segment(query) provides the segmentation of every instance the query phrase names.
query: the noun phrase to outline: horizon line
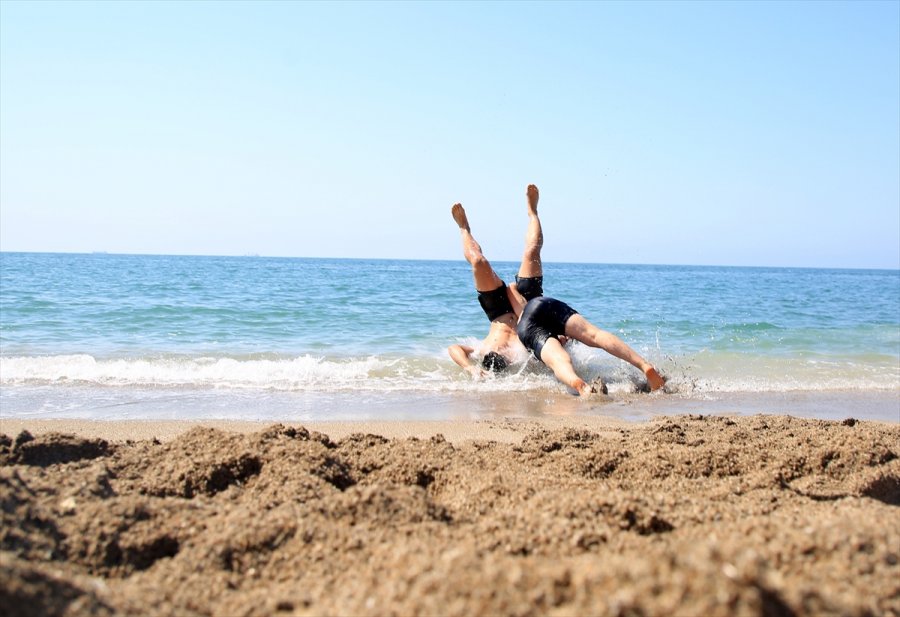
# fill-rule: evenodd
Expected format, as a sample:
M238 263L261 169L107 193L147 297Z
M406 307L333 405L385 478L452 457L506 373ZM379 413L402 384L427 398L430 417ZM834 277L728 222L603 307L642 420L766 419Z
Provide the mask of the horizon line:
M162 257L236 258L336 260L385 261L407 261L464 262L464 258L451 258L369 257L340 257L267 255L255 253L228 254L154 253L136 253L105 251L9 251L0 249L0 254L69 255L99 256ZM842 270L900 272L900 264L896 267L846 266L753 265L711 264L668 263L607 262L553 261L543 260L543 264L632 266L653 267L733 268L760 269ZM492 263L516 263L517 260L494 259Z

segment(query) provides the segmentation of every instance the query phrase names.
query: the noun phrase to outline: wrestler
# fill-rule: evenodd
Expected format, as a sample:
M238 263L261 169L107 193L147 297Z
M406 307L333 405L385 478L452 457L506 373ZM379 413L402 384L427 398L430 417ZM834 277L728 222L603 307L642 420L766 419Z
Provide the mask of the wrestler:
M516 318L509 295L509 289L484 255L480 246L474 238L463 206L457 203L451 208L451 213L460 230L464 257L471 266L479 302L490 322L489 332L477 348L459 344L451 345L448 349L451 358L474 377L483 377L488 371L499 372L505 370L514 359L525 353L516 332ZM528 300L542 295L543 274L541 256L543 241L542 229L537 210L539 191L535 185L529 185L526 190L526 202L529 221L526 232L524 253L516 278L519 297Z
M515 314L519 316L516 332L523 345L552 370L556 378L583 396L598 392L607 393L606 385L597 379L593 384L588 384L575 372L571 357L558 338L561 334L589 346L601 349L633 365L645 374L649 391L656 391L665 385L665 380L654 367L618 337L593 325L569 305L557 299L545 296L528 299L517 293L514 283L510 288L510 298Z

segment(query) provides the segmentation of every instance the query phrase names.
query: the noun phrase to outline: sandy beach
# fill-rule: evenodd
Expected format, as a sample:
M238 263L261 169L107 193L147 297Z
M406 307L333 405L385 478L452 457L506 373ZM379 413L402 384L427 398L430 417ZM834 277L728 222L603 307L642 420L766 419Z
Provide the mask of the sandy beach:
M683 415L636 423L586 416L458 422L414 422L285 424L2 420L0 450L0 606L13 615L900 615L900 425L856 420L826 421L762 415L743 417Z

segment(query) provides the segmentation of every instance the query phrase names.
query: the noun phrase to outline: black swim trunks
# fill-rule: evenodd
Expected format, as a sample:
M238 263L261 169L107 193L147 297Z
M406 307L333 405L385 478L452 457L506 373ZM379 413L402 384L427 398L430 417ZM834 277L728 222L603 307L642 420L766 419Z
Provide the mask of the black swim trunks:
M543 276L533 277L519 277L517 274L515 278L518 291L527 301L529 301L536 297L543 296L543 291L542 284L543 280Z
M508 297L506 284L502 282L501 286L493 290L484 292L478 291L478 300L489 320L492 321L508 313L513 313L513 309Z
M577 314L576 310L563 302L550 297L542 296L529 301L526 305L520 318L517 328L517 333L520 340L529 350L533 351L537 358L541 360L541 351L548 338L565 334L565 325L571 316Z

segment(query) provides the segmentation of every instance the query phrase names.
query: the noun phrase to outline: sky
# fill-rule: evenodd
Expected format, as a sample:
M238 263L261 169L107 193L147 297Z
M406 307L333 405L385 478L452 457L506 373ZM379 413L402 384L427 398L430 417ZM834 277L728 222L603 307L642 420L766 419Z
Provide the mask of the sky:
M490 260L519 260L526 226L524 192L530 182L540 186L545 261L568 262L859 268L900 268L900 2L438 2L2 2L0 6L0 251L462 259L458 234L449 212L453 202L465 204L475 236Z

